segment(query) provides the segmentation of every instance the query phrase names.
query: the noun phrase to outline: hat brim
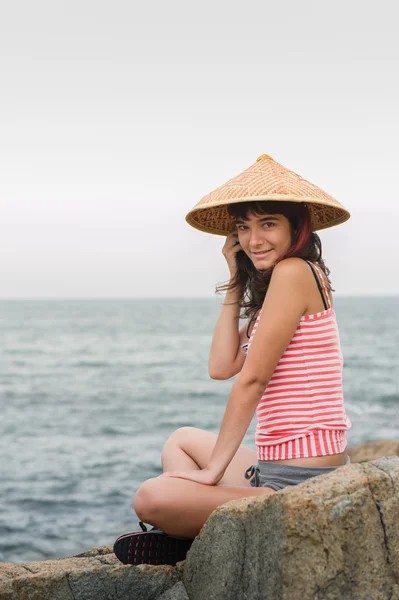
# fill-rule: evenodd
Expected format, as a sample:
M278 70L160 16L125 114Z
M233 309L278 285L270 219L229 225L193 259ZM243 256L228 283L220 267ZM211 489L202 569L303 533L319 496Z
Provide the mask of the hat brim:
M298 197L292 198L282 194L270 194L266 196L248 196L230 199L225 202L219 200L215 203L196 207L189 212L186 216L186 221L193 227L201 231L217 235L225 236L234 230L235 225L234 220L228 213L227 206L233 204L252 201L277 201L295 203L305 203L310 211L312 226L312 231L316 231L329 228L347 221L350 217L350 213L340 205L336 206L332 206L330 201L306 197Z

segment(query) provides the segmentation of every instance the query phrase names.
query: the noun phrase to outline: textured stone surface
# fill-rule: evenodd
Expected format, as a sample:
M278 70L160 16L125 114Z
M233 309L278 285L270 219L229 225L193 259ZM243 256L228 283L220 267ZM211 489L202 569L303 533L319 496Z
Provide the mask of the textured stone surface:
M158 600L189 600L186 590L182 582L179 582L159 597Z
M228 503L218 508L211 516L199 535L194 541L187 556L183 580L190 599L225 600L239 600L269 597L275 599L280 598L282 593L282 563L284 546L283 531L283 508L277 494L263 498L250 498ZM270 596L263 596L264 590L270 590Z
M134 567L122 565L114 555L103 555L101 549L97 549L93 557L75 557L51 561L45 561L20 564L5 563L0 565L0 600L157 600L159 596L177 583L179 579L176 569L169 566L154 567L145 565Z
M364 464L364 468L368 478L371 492L378 511L384 536L384 543L387 563L389 564L397 583L399 584L399 473L399 459L395 460L391 459L381 459Z
M385 441L361 445L350 450L353 464L269 496L244 499L221 506L211 516L192 546L186 560L179 563L175 567L123 566L113 554L111 546L95 548L76 556L59 560L15 564L7 563L0 564L0 600L218 600L363 600L399 600L399 457L384 458L363 462L366 458L387 454L399 454L399 442Z
M192 546L187 556L183 581L191 600L255 600L259 599L316 600L390 600L397 594L399 561L398 523L399 519L399 458L384 458L365 464L353 464L265 498L248 499L224 505L215 511Z
M378 458L392 456L399 456L399 441L391 440L381 440L360 444L349 449L348 453L353 463L364 462L374 460Z
M76 557L96 557L104 555L109 555L113 554L113 545L105 545L107 546L95 547L94 547L89 550L79 554L73 556ZM118 561L117 561L116 557L114 557L116 562L120 562Z

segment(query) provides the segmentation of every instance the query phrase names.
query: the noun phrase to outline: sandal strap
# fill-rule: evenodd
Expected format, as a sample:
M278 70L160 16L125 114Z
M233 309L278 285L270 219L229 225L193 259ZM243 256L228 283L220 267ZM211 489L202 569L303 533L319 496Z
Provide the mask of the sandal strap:
M143 532L147 532L147 528L145 524L141 521L139 521L139 524Z
M143 532L147 532L148 530L147 526L141 521L139 521L139 524ZM157 528L155 526L151 528L150 531L162 533L164 533L161 529Z

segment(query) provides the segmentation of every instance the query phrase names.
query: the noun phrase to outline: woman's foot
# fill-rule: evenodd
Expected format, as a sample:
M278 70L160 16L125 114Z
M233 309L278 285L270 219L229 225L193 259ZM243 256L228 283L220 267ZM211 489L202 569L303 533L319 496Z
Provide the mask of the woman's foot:
M193 540L184 538L177 538L169 536L159 529L153 527L149 532L142 521L139 522L142 532L136 532L120 536L114 543L114 552L117 557L122 563L134 565L143 564L159 565L166 564L174 566L179 561L184 560Z

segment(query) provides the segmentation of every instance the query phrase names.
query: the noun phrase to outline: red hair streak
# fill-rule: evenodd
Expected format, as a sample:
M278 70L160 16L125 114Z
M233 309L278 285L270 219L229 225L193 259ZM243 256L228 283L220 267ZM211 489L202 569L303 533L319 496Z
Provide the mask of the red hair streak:
M279 262L284 259L295 256L301 256L302 252L306 250L308 246L312 232L311 223L311 219L310 214L308 210L306 210L299 226L300 231L297 239L284 256L280 258Z

